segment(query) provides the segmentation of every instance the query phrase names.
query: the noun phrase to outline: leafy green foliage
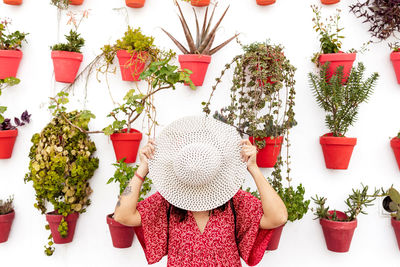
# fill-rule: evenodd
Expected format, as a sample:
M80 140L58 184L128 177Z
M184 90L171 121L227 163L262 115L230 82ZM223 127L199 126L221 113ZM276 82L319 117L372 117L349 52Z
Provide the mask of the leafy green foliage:
M4 215L10 213L14 210L13 204L13 200L14 200L13 196L10 196L9 198L4 201L0 199L0 215Z
M335 137L344 136L348 130L349 127L353 125L357 118L360 103L367 101L373 92L376 83L379 76L378 73L374 73L368 78L364 80L365 66L361 63L358 64L357 68L353 68L348 78L347 83L343 84L344 75L343 74L343 66L338 67L335 74L329 79L327 79L327 70L330 63L326 63L320 70L319 76L309 72L309 80L315 97L318 103L327 113L325 121L328 128Z
M0 50L16 50L21 48L22 46L22 42L27 40L26 39L27 33L23 33L19 31L11 32L10 32L8 27L11 23L11 22L5 19L4 20L0 22Z
M17 78L11 77L7 77L9 78L1 79L0 80L0 96L2 95L2 91L7 88L18 84L20 83L20 80ZM0 106L0 124L4 122L5 119L3 114L4 114L7 109L7 107L5 106Z
M400 194L395 188L391 187L388 191L388 193L387 193L391 200L390 204L389 202L389 207L392 212L391 215L393 217L398 221L400 221Z
M139 166L137 164L135 167L131 166L124 162L125 158L112 165L117 168L116 169L116 170L113 177L110 178L107 183L108 184L113 183L111 182L119 183L120 190L120 194L122 194L125 189L129 183L129 182L134 176ZM143 184L142 183L142 188L140 192L138 201L141 202L140 201L144 200L144 196L145 196L150 192L152 183L152 180L145 176L145 180Z
M352 221L356 219L359 214L367 214L364 209L368 207L373 205L373 201L379 196L380 191L375 189L372 195L368 195L368 186L362 185L361 189L352 189L352 194L349 195L345 202L348 208L345 212L347 218L343 220L338 218L335 209L332 215L329 213L330 209L329 206L326 206L326 197L320 197L317 195L312 199L317 206L317 207L314 211L315 219L325 219L335 221Z
M29 155L30 160L29 167L29 171L25 177L25 182L32 181L36 194L36 203L33 205L43 214L47 212L46 203L48 202L52 204L56 213L64 217L75 212L82 213L86 212L86 207L90 205L90 201L89 197L92 192L89 182L93 175L99 164L99 160L93 156L96 149L95 143L91 141L87 133L81 131L80 129L88 130L88 124L92 116L84 111L74 111L67 113L63 104L68 103L68 93L59 93L57 101L57 105L49 107L53 110L53 118L49 124L39 133L34 134L31 140L32 144ZM66 236L68 229L68 223L64 220L59 229L61 235ZM49 247L45 250L46 255L51 255L54 250L51 246L53 242L50 237Z
M271 45L267 43L254 43L248 46L243 46L244 54L236 56L222 71L220 77L216 79L216 83L213 87L210 97L207 103L203 102L203 110L206 114L210 113L210 105L211 99L217 87L226 71L232 67L234 68L231 91L231 104L220 111L214 117L236 127L240 133L259 138L269 137L274 138L283 135L291 128L297 124L294 117L295 83L294 77L296 69L284 55L282 46L278 45ZM265 146L265 142L256 144L260 149Z
M65 35L67 42L68 43L60 43L55 45L51 47L51 50L56 51L61 51L74 52L81 53L81 49L84 45L85 41L76 31L72 30L71 29L69 35Z
M60 9L68 9L70 2L70 0L51 0L51 2L50 3Z

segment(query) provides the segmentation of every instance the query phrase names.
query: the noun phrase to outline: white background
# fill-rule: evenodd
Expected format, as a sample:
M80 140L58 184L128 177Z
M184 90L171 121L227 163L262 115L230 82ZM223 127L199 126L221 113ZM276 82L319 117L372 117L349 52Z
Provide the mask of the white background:
M231 7L218 33L218 41L223 41L236 32L241 32L240 39L244 44L269 39L286 47L285 54L298 69L296 73L296 113L298 124L291 132L293 172L294 184L303 183L308 197L317 193L328 197L329 204L336 209L345 209L344 200L353 187L359 186L361 182L372 187L399 185L399 171L389 144L390 137L395 136L400 127L398 119L400 92L389 57L390 50L385 42L370 45L370 51L357 55L357 60L365 63L368 75L375 70L381 74L374 94L368 103L361 106L358 122L350 130L347 136L359 138L349 168L345 171L332 171L325 168L318 137L327 131L324 125L324 113L316 104L307 81L307 73L315 70L310 60L312 54L318 50L319 41L312 27L312 14L310 4L320 4L318 0L279 0L273 6L261 7L256 5L255 0L221 0L218 15L229 2ZM58 29L56 8L49 5L49 0L25 0L22 6L13 7L0 3L0 16L13 18L12 28L31 33L23 49L24 54L18 74L21 84L6 90L1 98L1 104L9 107L8 116L16 116L27 108L32 115L32 124L20 130L12 159L0 161L0 197L15 196L16 216L8 243L0 244L0 266L147 266L143 252L136 238L131 249L113 249L106 221L106 214L113 212L118 192L117 184L105 185L115 170L111 165L115 160L114 153L110 140L102 134L92 136L97 146L100 166L90 183L93 189L92 204L79 219L73 243L66 245L57 245L53 257L46 257L43 252L49 232L45 230L45 216L34 208L34 191L31 183L24 185L23 178L28 169L28 156L31 136L42 129L49 121L51 117L47 109L49 98L64 86L54 82L53 69L49 47L58 41L64 41L63 35L69 31L64 12ZM259 266L374 266L381 264L388 266L399 266L400 254L389 219L381 215L379 200L376 206L369 209L369 216L360 216L349 253L341 254L329 252L326 248L320 225L310 211L300 222L288 223L284 230L279 249L265 255ZM99 53L102 46L120 37L126 29L127 23L125 14L129 14L129 24L135 27L141 26L145 34L156 36L156 44L162 47L175 49L174 45L160 29L161 25L184 42L184 38L172 0L147 0L144 8L117 11L112 9L125 7L124 0L85 0L84 4L71 10L92 9L89 19L83 22L80 31L85 39L83 68ZM203 86L194 91L180 85L176 91L162 92L157 96L158 120L161 126L158 130L175 119L185 115L201 114L201 102L207 99L215 79L224 65L235 55L242 52L240 46L234 42L214 55ZM83 100L84 92L83 81L77 84L70 108L81 108L85 106L97 115L90 128L99 130L111 122L105 115L113 108L103 76L100 84L93 76L89 83L87 103ZM323 15L332 14L337 7L343 9L342 22L345 27L344 49L358 48L369 39L368 27L348 12L348 4L356 1L343 1L339 5L323 7ZM135 83L121 82L120 72L109 77L112 94L118 102ZM228 74L216 94L212 108L220 108L229 102L230 75ZM189 22L194 26L189 4L182 3ZM134 127L141 129L142 120L138 120ZM165 266L167 259L163 259L157 266ZM272 170L264 169L265 176L269 175Z

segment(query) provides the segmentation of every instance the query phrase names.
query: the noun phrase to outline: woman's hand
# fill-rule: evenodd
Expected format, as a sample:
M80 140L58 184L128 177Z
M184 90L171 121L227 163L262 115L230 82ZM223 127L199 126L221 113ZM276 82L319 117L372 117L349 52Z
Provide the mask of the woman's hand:
M148 160L153 158L155 151L155 142L153 139L149 139L148 143L139 150L139 153L140 165L138 169L138 174L144 177L145 176L146 176L149 170L148 167Z
M257 155L257 147L253 145L252 145L250 141L246 139L243 139L241 142L242 147L241 154L242 160L247 163L247 167L248 169L250 168L257 167L256 159Z

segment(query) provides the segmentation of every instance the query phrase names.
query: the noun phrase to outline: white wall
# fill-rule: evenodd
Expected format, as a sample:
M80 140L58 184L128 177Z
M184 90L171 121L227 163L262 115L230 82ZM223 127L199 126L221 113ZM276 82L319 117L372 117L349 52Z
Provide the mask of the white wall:
M303 182L309 197L318 193L327 196L332 207L345 209L343 201L352 188L363 183L374 187L398 185L399 171L389 144L389 137L394 136L400 128L398 122L400 91L389 58L389 50L385 42L372 45L370 51L357 57L366 64L368 74L377 70L381 76L375 92L369 103L361 106L358 122L349 131L348 136L359 137L348 171L332 171L325 168L318 137L328 131L324 125L324 114L314 101L307 79L307 73L315 69L309 60L318 47L317 37L312 28L310 4L319 4L319 0L278 0L274 6L258 7L254 0L221 0L219 12L230 2L231 7L219 32L220 41L237 32L241 33L240 39L245 43L270 39L275 43L282 43L286 48L285 54L298 69L296 73L297 86L296 113L299 125L292 130L292 164L294 183ZM32 113L32 124L20 130L12 160L0 160L0 198L14 193L16 215L9 241L0 245L0 266L116 266L146 266L145 257L136 238L132 248L121 250L113 248L105 217L114 208L118 191L117 185L105 185L115 170L111 165L115 160L112 145L104 135L91 136L97 145L100 166L91 182L93 190L92 204L79 220L73 243L66 245L57 245L53 257L46 257L42 250L50 233L44 229L45 219L33 206L35 194L31 183L24 184L23 179L28 167L28 154L31 136L42 129L51 118L47 108L47 97L54 95L63 86L54 82L49 46L70 29L65 26L65 14L63 14L59 34L57 27L57 10L45 0L24 0L23 6L13 7L0 3L0 17L12 17L14 29L29 32L28 43L23 48L24 55L18 74L21 84L5 91L0 102L9 106L7 114L16 115L27 109ZM369 209L369 216L360 216L349 254L338 254L327 251L318 221L312 220L314 216L309 212L302 221L288 224L284 231L279 250L266 254L259 266L375 266L382 263L386 266L398 266L400 257L394 234L388 218L380 216L379 201L376 206ZM236 43L232 43L213 57L204 86L194 91L182 86L173 92L164 92L157 95L158 114L161 127L184 115L201 113L201 102L207 98L214 80L226 62L242 51ZM124 1L86 0L83 6L70 8L74 10L91 9L91 16L82 25L80 31L87 41L83 50L85 67L98 53L103 45L120 37L126 28L124 13L112 9L125 6ZM159 27L163 26L184 42L183 36L172 0L148 0L142 9L127 9L130 25L142 28L145 33L155 36L158 46L175 49L174 45L162 32ZM92 129L101 129L109 122L106 115L112 108L105 82L98 83L93 76L89 84L87 105L98 117L91 124ZM356 48L369 39L366 26L348 12L347 1L323 9L324 14L333 13L336 7L342 8L345 33L344 49ZM111 91L116 100L120 99L134 84L121 81L120 73L110 77ZM221 107L229 101L229 78L226 78L216 95L213 107ZM71 108L83 108L83 82L76 85ZM190 12L190 5L182 4L186 12ZM154 266L166 266L165 260ZM269 175L272 170L264 169L265 175ZM140 129L141 120L135 126Z

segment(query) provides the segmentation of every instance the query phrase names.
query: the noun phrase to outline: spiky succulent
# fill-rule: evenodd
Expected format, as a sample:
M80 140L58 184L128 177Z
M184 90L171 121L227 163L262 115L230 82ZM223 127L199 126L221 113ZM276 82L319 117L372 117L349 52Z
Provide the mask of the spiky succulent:
M214 6L212 13L208 20L208 6L205 12L202 28L200 32L199 21L195 9L193 9L194 14L196 23L196 40L194 40L193 36L189 28L180 6L175 0L175 2L179 11L180 15L178 15L185 35L188 46L188 48L186 48L175 38L168 32L162 28L162 29L176 45L184 54L195 54L212 55L221 49L238 36L240 34L235 34L235 35L219 45L213 48L212 47L216 34L218 28L226 14L230 6L228 6L225 11L216 24L212 29L211 25L212 21L215 12L216 6Z

